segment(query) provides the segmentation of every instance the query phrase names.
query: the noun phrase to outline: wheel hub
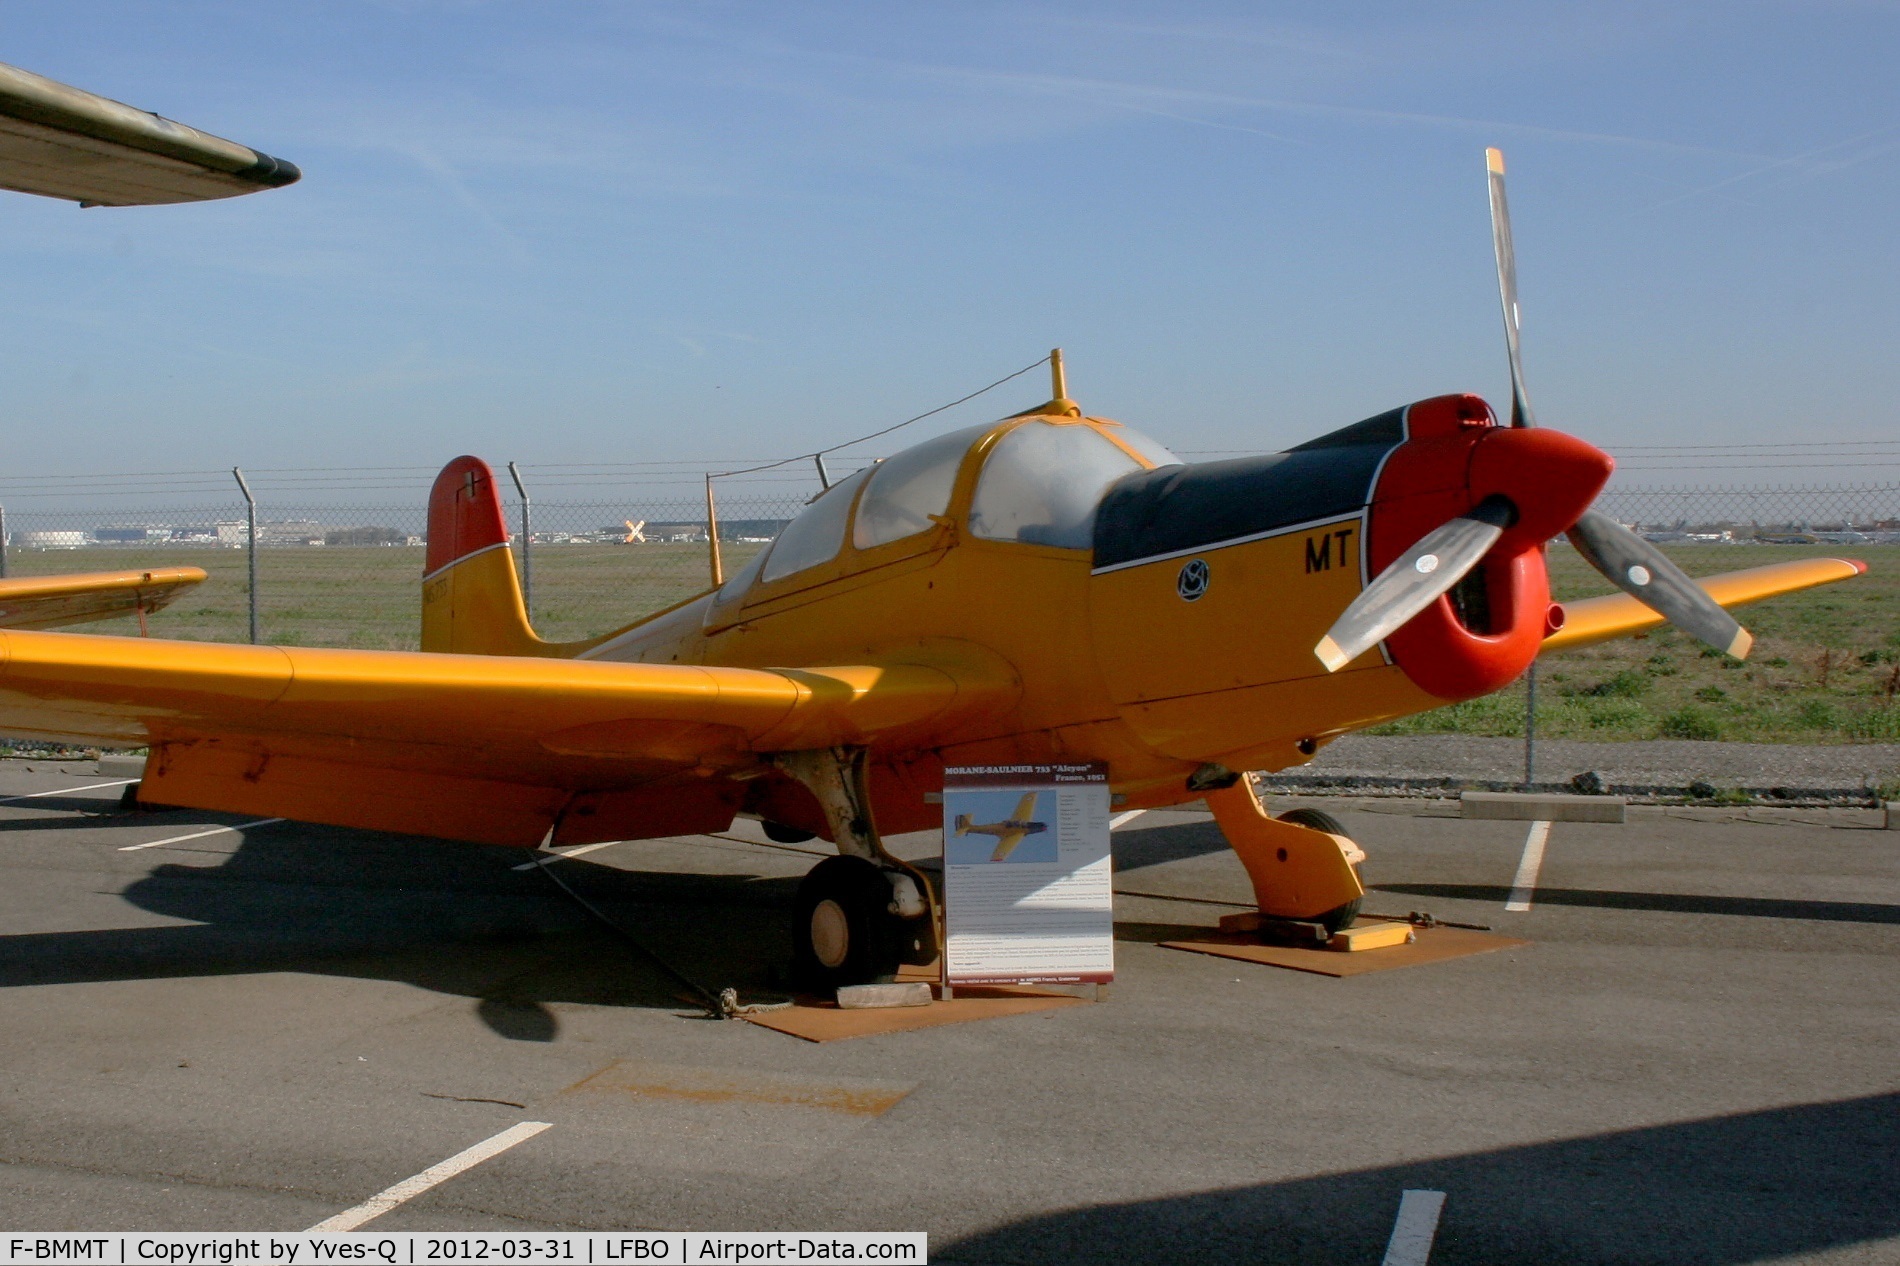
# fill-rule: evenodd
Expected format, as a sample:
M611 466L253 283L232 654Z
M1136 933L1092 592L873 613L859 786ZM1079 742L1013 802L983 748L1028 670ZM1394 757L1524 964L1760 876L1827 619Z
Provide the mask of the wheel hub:
M842 907L835 899L825 898L813 906L810 923L810 940L814 956L822 966L828 969L836 969L843 964L849 952L849 923Z

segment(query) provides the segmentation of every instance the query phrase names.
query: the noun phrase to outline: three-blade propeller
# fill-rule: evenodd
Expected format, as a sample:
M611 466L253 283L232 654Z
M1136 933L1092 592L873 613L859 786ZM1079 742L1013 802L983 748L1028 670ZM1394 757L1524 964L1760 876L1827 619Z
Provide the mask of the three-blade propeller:
M1476 567L1515 518L1515 508L1503 497L1494 497L1428 533L1372 580L1314 648L1328 672L1335 672L1386 638L1453 588ZM1748 654L1753 638L1732 616L1652 544L1606 514L1588 509L1565 534L1586 560L1616 586L1699 640L1739 660ZM1521 362L1515 256L1505 191L1503 155L1494 147L1486 151L1492 229L1513 393L1511 426L1525 429L1536 425L1525 388Z

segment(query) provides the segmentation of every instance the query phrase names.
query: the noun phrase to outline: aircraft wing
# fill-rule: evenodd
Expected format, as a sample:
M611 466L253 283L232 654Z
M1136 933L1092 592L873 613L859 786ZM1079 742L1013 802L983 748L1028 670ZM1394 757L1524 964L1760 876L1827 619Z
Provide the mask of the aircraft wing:
M11 631L0 633L0 734L153 749L140 798L152 803L209 808L494 843L536 844L577 791L602 795L662 784L644 809L620 808L633 821L694 821L715 811L707 787L732 797L740 779L762 772L759 754L866 743L923 749L958 737L967 725L1007 712L1018 696L1013 672L975 652L921 646L908 662L831 667L756 669L431 653L254 646Z
M224 198L290 184L301 178L295 165L157 115L0 63L0 188L76 201L86 206L176 203Z
M1013 820L1020 821L1027 821L1034 812L1039 793L1033 791L1024 794L1013 815Z
M127 571L0 579L0 628L38 629L117 617L140 611L153 612L172 602L178 595L204 581L208 573L197 567L171 567L140 571Z
M998 837L998 841L991 857L992 862L1003 862L1028 833L1022 830L1009 830Z
M1859 561L1829 558L1807 558L1702 577L1696 582L1725 608L1863 575L1868 567ZM1588 645L1656 628L1665 623L1662 616L1624 593L1564 603L1564 627L1544 640L1541 653Z

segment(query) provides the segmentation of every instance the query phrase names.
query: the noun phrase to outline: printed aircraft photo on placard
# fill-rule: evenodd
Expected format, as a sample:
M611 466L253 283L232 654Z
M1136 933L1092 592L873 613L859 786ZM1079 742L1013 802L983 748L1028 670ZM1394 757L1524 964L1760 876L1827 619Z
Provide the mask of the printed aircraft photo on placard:
M5 64L0 64L0 188L76 202L83 208L184 203L226 198L287 185L301 177L295 165L176 122ZM0 628L42 629L137 614L141 622L207 577L202 568L180 567L6 579L0 566Z
M830 486L745 568L710 591L590 640L551 644L529 627L493 471L473 456L450 462L430 494L420 653L217 644L0 631L0 732L151 750L139 797L157 803L532 848L716 832L749 814L780 840L824 835L838 848L801 882L794 926L799 971L820 987L875 980L934 954L941 928L931 879L884 847L882 835L940 828L944 766L1106 761L1120 808L1158 807L1204 798L1247 870L1263 913L1342 926L1357 912L1361 853L1320 814L1267 815L1244 773L1299 765L1338 735L1499 690L1541 654L1673 624L1728 655L1746 655L1750 637L1723 608L1857 575L1864 564L1811 558L1691 581L1654 546L1591 505L1613 468L1607 453L1533 421L1519 362L1516 288L1500 156L1487 154L1513 397L1508 426L1472 394L1425 398L1275 454L1189 464L1120 422L1088 416L1067 395L1059 356L1052 356L1053 399L1017 415L932 438ZM1544 547L1562 533L1623 593L1560 605L1551 602Z
M1027 835L1045 833L1049 828L1047 823L1031 820L1039 793L1031 791L1024 795L1009 819L995 823L981 824L974 823L969 814L958 815L956 822L956 834L960 836L975 834L994 836L998 840L990 859L994 863L1005 861Z

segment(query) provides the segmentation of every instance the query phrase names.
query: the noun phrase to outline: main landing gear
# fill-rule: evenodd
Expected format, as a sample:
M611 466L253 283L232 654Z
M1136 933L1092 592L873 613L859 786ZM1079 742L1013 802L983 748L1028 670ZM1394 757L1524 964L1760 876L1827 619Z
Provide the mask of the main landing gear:
M1207 791L1205 799L1225 837L1247 870L1263 919L1323 924L1329 934L1350 926L1358 914L1364 893L1356 868L1366 857L1333 816L1313 809L1294 809L1276 818L1269 816L1259 801L1250 777L1244 776L1230 786Z
M1276 821L1309 828L1342 839L1349 839L1343 825L1330 814L1317 809L1299 808L1277 815ZM1329 935L1352 925L1360 910L1363 900L1363 894L1319 915L1314 921L1322 923ZM1347 858L1356 878L1359 868ZM1359 858L1363 859L1364 851L1358 851Z
M929 882L921 871L887 852L876 831L866 784L866 754L859 748L784 753L774 763L813 792L823 809L840 855L822 860L800 882L794 913L793 971L797 985L826 994L842 986L891 981L903 964L925 965L936 957L940 942L937 913Z
M906 918L897 890L917 891L909 875L888 870L854 854L825 858L799 884L794 919L794 975L801 985L830 992L840 986L893 981L901 964L930 962L935 950L931 921L923 912Z

